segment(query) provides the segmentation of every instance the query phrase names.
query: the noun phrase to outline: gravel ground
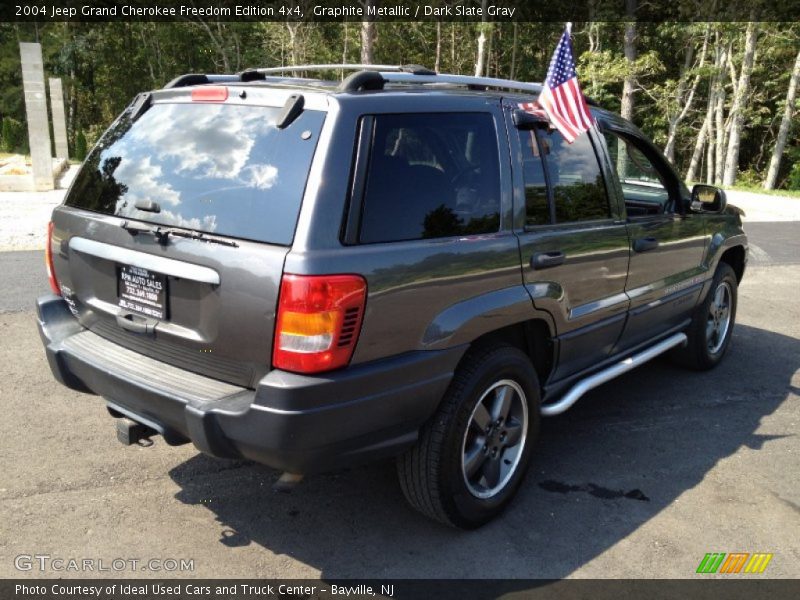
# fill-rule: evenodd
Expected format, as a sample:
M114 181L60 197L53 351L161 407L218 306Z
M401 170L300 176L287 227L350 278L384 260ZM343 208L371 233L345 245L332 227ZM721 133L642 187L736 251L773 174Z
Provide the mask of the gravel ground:
M53 208L61 203L68 187L77 171L78 166L72 166L59 181L59 189L46 192L0 192L0 252L6 251L43 249L46 235L46 225L50 218Z

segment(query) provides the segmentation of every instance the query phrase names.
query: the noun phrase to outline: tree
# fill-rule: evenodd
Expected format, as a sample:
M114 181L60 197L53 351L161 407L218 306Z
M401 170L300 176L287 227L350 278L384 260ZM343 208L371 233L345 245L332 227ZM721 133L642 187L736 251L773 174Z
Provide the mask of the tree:
M374 64L374 45L376 38L376 25L374 21L370 20L366 20L361 22L361 64ZM376 0L365 0L362 4L366 12L376 4Z
M697 72L691 84L687 85L693 70L691 69L694 50L692 38L687 43L683 71L674 92L675 112L668 116L668 136L664 151L665 155L670 162L675 163L675 148L678 128L690 110L701 79L701 72L705 63L706 53L708 45L709 27L706 24L700 57L696 68Z
M625 23L624 34L624 43L623 50L628 69L623 82L623 86L620 115L628 120L633 120L636 79L634 68L637 56L637 33L635 21L630 21ZM626 0L626 11L629 16L634 16L636 8L636 0Z
M76 137L75 156L76 160L82 161L86 158L88 151L86 138L82 130L79 130Z
M800 81L800 50L795 60L794 67L791 75L785 102L784 112L771 158L767 175L763 185L764 189L774 189L776 185L780 164L790 129L795 108L795 101L798 84Z
M488 0L482 0L482 17L479 26L479 33L477 43L477 51L474 74L477 77L483 76L486 65L486 57L487 53L486 48L491 31L491 24L487 22L487 8Z
M749 93L751 73L753 69L758 31L758 23L751 20L748 24L745 36L745 48L738 82L735 86L733 103L730 113L730 129L722 183L726 186L734 185L738 173L741 136L744 123L744 108Z

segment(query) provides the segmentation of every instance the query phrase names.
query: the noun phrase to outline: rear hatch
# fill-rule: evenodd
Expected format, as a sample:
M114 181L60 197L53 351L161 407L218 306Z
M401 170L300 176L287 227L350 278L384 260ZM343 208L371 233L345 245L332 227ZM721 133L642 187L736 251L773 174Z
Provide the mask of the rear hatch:
M247 86L224 88L192 98L192 89L168 90L141 97L107 131L85 161L62 206L55 210L52 247L55 273L69 306L83 325L99 335L148 356L217 379L252 388L270 368L276 306L284 260L293 239L303 195L326 112L306 108L288 126L276 127L290 92Z

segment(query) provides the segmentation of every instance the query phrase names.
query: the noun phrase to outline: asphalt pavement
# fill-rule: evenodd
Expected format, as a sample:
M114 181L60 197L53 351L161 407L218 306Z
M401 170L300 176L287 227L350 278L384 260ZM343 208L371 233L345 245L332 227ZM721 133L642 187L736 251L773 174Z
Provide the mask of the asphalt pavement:
M754 251L740 293L738 320L729 354L721 366L710 373L689 373L660 358L590 393L565 415L546 420L532 467L516 501L501 518L476 532L460 532L432 523L406 506L390 462L308 478L289 494L272 491L277 472L248 462L217 460L198 454L192 446L170 447L157 438L152 447L124 447L116 441L113 423L99 398L72 392L56 384L47 367L32 312L33 298L48 290L41 251L0 253L0 336L0 409L0 457L0 577L180 576L217 577L499 577L665 577L690 578L707 552L768 552L774 555L762 577L800 577L800 488L798 475L800 407L800 222L747 224ZM138 559L138 568L117 572L18 571L15 558L32 554L105 560ZM192 560L192 571L139 570L150 559Z

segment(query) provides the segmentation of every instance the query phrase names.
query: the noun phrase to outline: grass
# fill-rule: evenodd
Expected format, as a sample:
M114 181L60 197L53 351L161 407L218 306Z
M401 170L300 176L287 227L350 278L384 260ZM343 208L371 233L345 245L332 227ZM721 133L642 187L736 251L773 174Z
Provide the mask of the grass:
M782 189L766 190L758 185L735 185L725 187L726 190L741 191L775 196L779 196L800 199L800 190L788 190Z

